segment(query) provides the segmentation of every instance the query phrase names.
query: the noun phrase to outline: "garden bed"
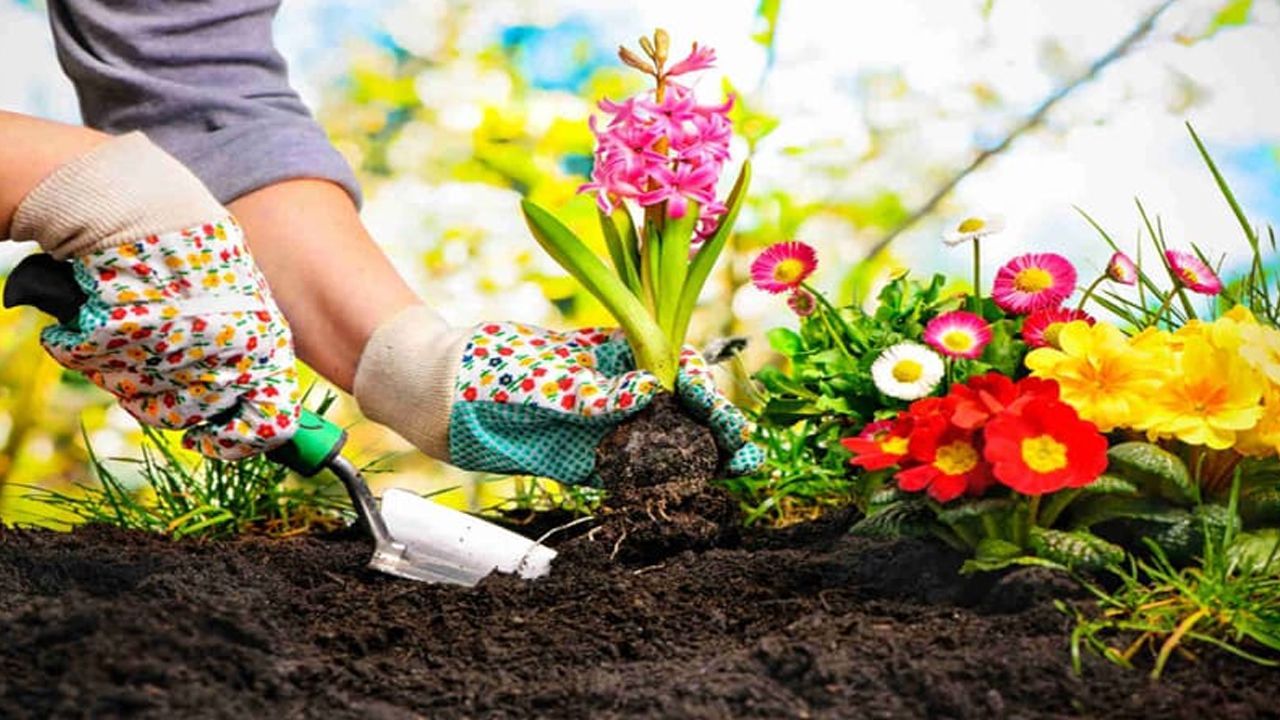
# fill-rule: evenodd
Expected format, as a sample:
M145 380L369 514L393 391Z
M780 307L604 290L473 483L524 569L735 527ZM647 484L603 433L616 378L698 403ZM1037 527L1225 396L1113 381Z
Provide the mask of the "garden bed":
M275 541L180 542L93 526L65 534L0 530L0 717L324 717L329 718L498 717L1064 717L1275 717L1274 672L1220 654L1173 664L1161 683L1088 657L1081 677L1071 672L1067 646L1070 620L1054 608L1052 596L1083 597L1064 580L1033 568L995 578L959 578L960 557L926 541L874 541L846 536L847 516L747 537L741 547L682 554L650 566L614 565L581 537L569 544L551 577L529 584L498 576L473 590L416 585L364 570L368 547L354 534Z

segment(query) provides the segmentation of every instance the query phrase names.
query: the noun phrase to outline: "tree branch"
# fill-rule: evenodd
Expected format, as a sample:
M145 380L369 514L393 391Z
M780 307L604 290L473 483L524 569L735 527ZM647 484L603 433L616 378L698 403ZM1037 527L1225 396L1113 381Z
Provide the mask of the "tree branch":
M998 144L979 153L962 169L957 172L944 183L916 210L875 244L865 256L866 260L872 259L885 250L901 234L932 213L941 202L967 177L978 169L990 159L1008 149L1015 140L1041 123L1053 107L1093 79L1103 70L1117 60L1123 57L1143 38L1152 30L1156 21L1176 0L1165 0L1144 17L1140 22L1113 47L1094 61L1084 72L1046 97L1033 112L1012 128Z

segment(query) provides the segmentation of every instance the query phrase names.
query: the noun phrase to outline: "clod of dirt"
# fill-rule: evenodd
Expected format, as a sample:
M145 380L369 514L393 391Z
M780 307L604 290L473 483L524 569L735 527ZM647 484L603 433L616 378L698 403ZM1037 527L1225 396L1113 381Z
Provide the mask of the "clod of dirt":
M674 396L662 393L646 408L615 429L598 447L596 470L609 494L600 514L601 525L584 539L588 544L608 551L610 559L639 564L654 563L685 550L702 550L736 544L740 522L739 507L724 490L708 483L715 477L720 465L719 453L711 431L685 414Z
M622 423L601 442L596 451L596 472L608 490L616 492L683 481L705 482L715 477L719 464L719 454L711 431L687 415L672 394L661 393L646 408Z

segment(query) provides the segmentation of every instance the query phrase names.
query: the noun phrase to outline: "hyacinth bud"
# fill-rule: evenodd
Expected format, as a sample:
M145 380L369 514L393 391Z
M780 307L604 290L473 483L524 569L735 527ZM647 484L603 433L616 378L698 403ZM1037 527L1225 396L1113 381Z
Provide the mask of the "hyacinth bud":
M639 38L639 43L648 56L651 58L655 57L656 51L652 42L648 37L643 36Z
M639 56L624 46L619 46L618 56L623 63L637 69L650 75L656 75L656 68L649 62Z
M669 36L665 30L658 28L654 34L654 42L655 50L654 57L659 66L665 63L668 57L670 42Z

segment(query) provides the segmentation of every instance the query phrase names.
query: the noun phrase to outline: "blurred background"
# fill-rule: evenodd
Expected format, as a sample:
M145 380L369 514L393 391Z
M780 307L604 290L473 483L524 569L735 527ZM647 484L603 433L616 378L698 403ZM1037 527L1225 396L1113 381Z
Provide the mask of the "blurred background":
M1086 278L1101 270L1109 253L1071 206L1085 209L1123 243L1134 243L1139 225L1133 197L1161 216L1171 243L1239 253L1243 240L1183 128L1190 120L1205 139L1255 222L1280 221L1280 3L1275 0L1045 0L897 0L893 2L800 0L648 0L642 4L615 0L285 0L276 23L277 44L290 63L293 82L366 183L365 220L405 276L454 323L515 319L561 327L607 320L528 236L516 208L527 193L598 242L592 202L574 193L591 168L592 139L586 123L596 101L639 91L641 78L616 62L616 48L661 25L681 50L694 40L716 48L721 62L698 79L697 92L710 100L737 93L735 163L751 155L756 176L737 236L695 319L696 340L743 334L753 339L746 361L752 369L771 359L760 337L767 328L793 322L782 300L750 289L745 273L756 248L787 238L803 238L822 253L816 284L847 302L863 301L889 272L906 266L919 273L967 269L968 250L943 248L940 228L961 213L990 212L1004 215L1008 229L987 244L987 278L1007 255L1048 248L1071 257ZM35 338L43 320L31 312L0 312L0 522L38 522L46 511L24 498L35 485L65 489L90 480L86 439L101 457L136 457L140 434L132 420L97 390L64 374L40 352ZM40 0L0 0L0 108L77 122L76 97L59 71ZM476 478L427 461L390 433L360 419L346 397L335 411L351 427L357 457L384 458L378 484L450 489L450 502L478 510L530 489L529 483ZM2 243L0 274L32 248Z

